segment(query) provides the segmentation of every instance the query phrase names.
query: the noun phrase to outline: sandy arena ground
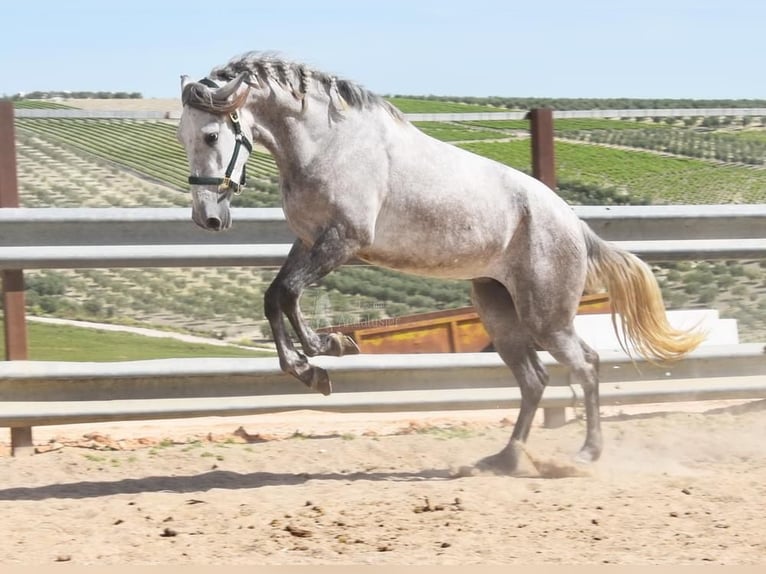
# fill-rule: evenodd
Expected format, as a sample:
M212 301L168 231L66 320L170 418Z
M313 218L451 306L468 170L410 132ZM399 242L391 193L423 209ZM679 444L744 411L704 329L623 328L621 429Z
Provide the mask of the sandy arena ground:
M0 563L5 564L317 564L739 564L764 564L766 553L766 401L662 406L658 412L604 411L606 450L600 463L576 469L571 461L584 436L584 422L575 419L557 430L535 425L527 447L545 477L527 460L528 477L460 476L457 469L501 448L507 441L515 413L496 411L421 414L347 415L304 412L234 418L37 428L34 433L42 454L9 457L7 443L0 448Z

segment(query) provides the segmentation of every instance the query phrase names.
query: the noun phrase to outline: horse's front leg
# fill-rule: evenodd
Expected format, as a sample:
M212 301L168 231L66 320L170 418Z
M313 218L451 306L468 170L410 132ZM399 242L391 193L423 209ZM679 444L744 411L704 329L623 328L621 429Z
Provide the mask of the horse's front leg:
M324 369L311 365L304 354L296 350L287 332L283 318L285 314L299 337L306 353L310 356L321 354L341 355L359 351L353 341L347 338L340 338L338 334L318 335L307 324L300 311L299 300L303 289L346 262L358 248L359 243L344 236L338 228L332 228L321 235L311 248L299 241L295 242L284 264L265 294L265 313L272 330L282 370L293 375L309 387L326 395L331 394L331 385L328 374Z
M293 300L286 298L284 312L301 342L304 353L310 357L321 355L326 355L338 357L351 354L359 354L360 350L355 341L350 337L340 332L330 333L316 333L308 324L303 316L297 299Z

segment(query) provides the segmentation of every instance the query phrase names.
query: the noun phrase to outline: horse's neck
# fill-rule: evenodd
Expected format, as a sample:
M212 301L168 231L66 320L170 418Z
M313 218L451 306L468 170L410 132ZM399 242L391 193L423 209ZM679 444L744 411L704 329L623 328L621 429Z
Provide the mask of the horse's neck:
M324 164L330 163L340 147L357 146L369 137L375 137L380 130L379 125L378 110L369 110L349 109L342 112L336 112L314 102L310 102L307 109L299 116L293 115L273 118L268 128L269 136L263 143L274 157L283 176L300 175L320 160Z

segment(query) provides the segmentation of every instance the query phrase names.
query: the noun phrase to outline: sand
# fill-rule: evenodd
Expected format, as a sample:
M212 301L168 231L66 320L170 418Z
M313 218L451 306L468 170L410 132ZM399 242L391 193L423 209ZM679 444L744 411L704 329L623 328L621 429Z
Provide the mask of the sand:
M254 417L35 428L39 454L13 457L0 453L0 563L33 565L66 562L74 564L471 564L764 564L766 555L766 400L727 404L695 403L692 409L666 404L655 411L604 411L605 452L599 463L577 467L572 460L584 437L584 422L578 418L557 429L533 428L527 449L547 478L526 460L527 477L461 476L458 469L500 449L508 439L514 414L500 411L374 415L323 414L309 411Z

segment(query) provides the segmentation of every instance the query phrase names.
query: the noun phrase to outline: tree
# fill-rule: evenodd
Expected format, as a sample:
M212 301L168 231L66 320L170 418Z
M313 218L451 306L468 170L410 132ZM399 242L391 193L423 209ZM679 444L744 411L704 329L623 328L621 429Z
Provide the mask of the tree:
M25 289L34 291L41 296L52 296L63 295L66 290L65 282L60 275L47 273L45 274L37 275L25 277Z
M699 302L705 304L712 303L716 298L718 294L717 288L713 285L709 285L702 288L699 294Z
M92 298L83 303L83 307L84 311L90 315L95 316L101 316L104 310L103 304L101 300Z
M716 116L706 116L702 121L701 125L704 127L714 128L720 126L720 119Z

